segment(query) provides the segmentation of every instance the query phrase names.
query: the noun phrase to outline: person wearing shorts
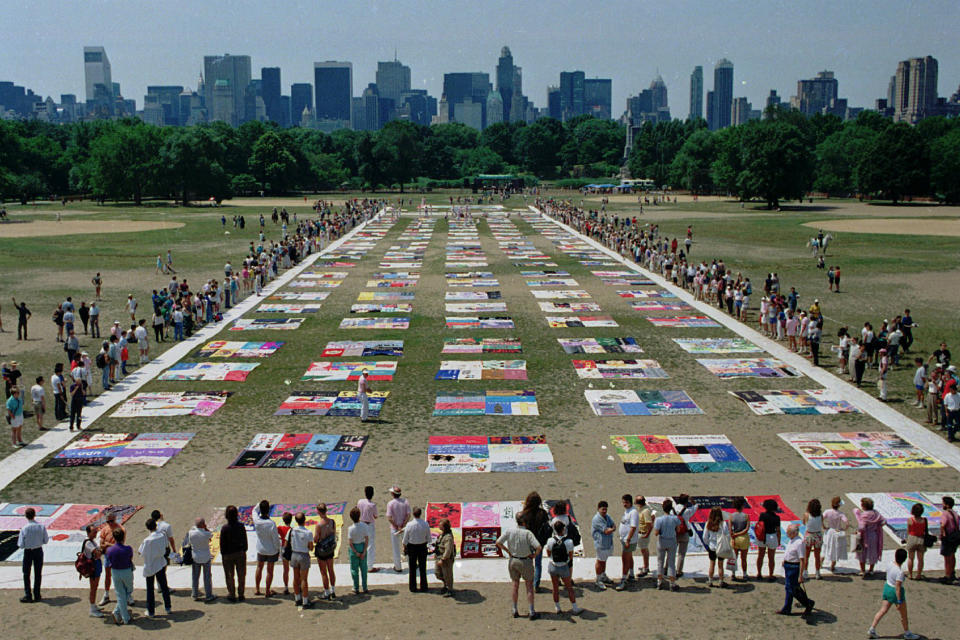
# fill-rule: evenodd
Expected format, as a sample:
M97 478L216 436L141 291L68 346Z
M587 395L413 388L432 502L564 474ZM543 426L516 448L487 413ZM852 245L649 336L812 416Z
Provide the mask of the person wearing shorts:
M626 583L635 581L633 566L633 553L636 549L638 540L639 515L633 504L633 497L629 494L623 494L622 499L622 504L624 508L624 512L621 518L618 532L618 536L622 547L622 574L621 581L616 585L616 590L620 591L626 588Z
M310 558L310 552L313 547L313 534L305 526L306 518L304 512L298 512L295 517L296 526L288 533L292 553L290 562L293 572L295 603L297 607L310 608L310 603L308 587L308 575L311 563Z
M35 384L30 388L30 392L34 414L38 426L38 430L43 431L47 429L43 426L43 419L45 412L45 391L43 386L44 380L43 376L37 376L35 380Z
M874 617L868 632L869 638L878 638L876 627L891 607L895 606L899 611L904 632L901 637L907 640L914 640L920 637L909 630L907 608L904 586L904 576L902 565L907 556L907 551L901 547L895 551L895 561L887 571L886 581L883 588L881 607Z
M759 515L759 522L763 524L764 535L762 541L758 539L757 574L757 580L762 579L762 571L764 556L768 558L768 581L774 581L773 573L775 562L775 553L780 544L780 517L777 513L778 504L774 499L768 499L763 502L764 512Z
M525 583L526 591L529 608L529 620L535 620L540 617L534 606L534 567L533 558L540 555L541 545L531 531L525 528L523 521L518 520L517 528L503 533L496 541L497 548L509 557L508 566L508 571L512 584L512 613L514 618L519 617L517 602L518 602L519 584L521 578Z
M553 597L556 613L563 614L559 602L559 586L562 581L572 605L572 612L575 616L583 611L576 603L576 598L572 583L572 567L574 547L572 540L566 536L566 524L561 520L556 520L553 524L554 533L546 546L546 554L549 559L548 573L551 577Z
M99 609L96 604L96 596L100 580L103 570L103 565L99 546L96 541L98 530L96 526L91 524L86 526L85 531L88 538L84 541L82 553L86 559L93 561L93 571L89 577L89 616L100 618L105 616Z
M14 386L10 388L10 396L6 402L6 417L11 430L12 443L14 447L22 446L26 446L22 439L22 427L24 419L23 412L23 401L21 398L21 393L18 387Z
M650 557L649 546L653 530L653 526L655 521L655 516L652 510L647 504L644 496L638 495L635 499L635 505L638 510L638 518L639 522L638 531L638 542L637 546L640 551L643 561L643 569L637 572L638 577L643 577L649 574L649 569Z
M908 576L911 580L916 579L923 580L924 557L927 547L925 543L925 537L928 533L928 520L923 516L924 508L922 504L916 502L911 508L911 516L908 520L907 529L907 539L904 547L908 553ZM913 570L915 557L918 565L918 572L915 578Z
M264 566L266 563L266 582L264 595L269 598L275 593L271 590L275 564L279 559L281 548L281 542L277 525L270 517L270 503L266 500L262 500L258 506L258 512L254 514L253 522L257 538L256 548L257 556L257 565L255 575L255 595L261 595L260 584Z
M612 584L612 580L605 574L606 563L613 551L613 534L616 529L613 521L607 513L609 504L605 501L599 501L597 511L592 520L591 527L591 536L593 540L596 554L595 570L596 574L596 585L601 591L606 589L605 583Z

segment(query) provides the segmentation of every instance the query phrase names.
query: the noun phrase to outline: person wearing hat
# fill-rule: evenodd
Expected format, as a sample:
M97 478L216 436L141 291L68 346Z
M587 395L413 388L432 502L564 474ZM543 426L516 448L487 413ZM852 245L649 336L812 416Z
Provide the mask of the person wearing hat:
M368 369L363 369L361 375L358 380L357 395L359 401L361 405L361 422L367 422L369 415L369 407L368 394L370 390L368 378L369 374Z
M878 370L879 374L878 385L880 395L879 398L882 402L886 402L888 398L888 392L887 377L890 367L890 359L886 348L879 349Z
M386 516L391 528L391 537L393 557L393 570L397 573L402 573L402 537L404 529L411 516L411 511L406 498L401 497L401 490L399 486L394 485L387 490L393 498L387 503Z

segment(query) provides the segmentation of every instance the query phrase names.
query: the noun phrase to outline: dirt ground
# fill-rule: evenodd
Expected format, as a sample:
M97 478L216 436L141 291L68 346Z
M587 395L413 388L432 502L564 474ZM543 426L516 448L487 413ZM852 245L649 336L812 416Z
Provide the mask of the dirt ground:
M806 227L822 229L826 231L902 235L960 236L960 220L950 219L946 220L925 218L885 218L883 219L856 219L828 220L803 223Z
M116 233L123 233L164 229L175 229L185 226L184 223L176 222L121 220L64 220L59 222L47 220L38 220L25 223L0 225L0 238L46 237L76 235ZM70 212L71 215L77 212Z

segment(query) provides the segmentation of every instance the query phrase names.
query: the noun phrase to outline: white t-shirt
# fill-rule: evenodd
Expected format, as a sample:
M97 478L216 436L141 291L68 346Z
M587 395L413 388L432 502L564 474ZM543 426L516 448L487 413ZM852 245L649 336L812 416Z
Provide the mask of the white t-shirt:
M147 331L144 326L139 326L135 329L134 333L137 339L138 346L141 350L145 349L148 345Z
M45 392L43 387L38 384L34 384L30 389L31 396L33 403L38 404L44 400L45 396Z
M362 522L357 522L349 527L347 532L349 543L358 544L365 542L365 539L369 537L368 526Z
M916 387L922 387L924 381L925 375L925 367L919 366L915 373L913 382Z
M630 533L631 528L635 529L633 535L627 542L629 544L637 544L639 537L638 533L639 529L639 515L635 507L631 506L621 517L619 529L618 533L621 540L624 540Z
M551 555L548 569L555 569L562 566L569 566L570 562L557 563L553 561L553 550L559 540L554 536L546 543L546 550L550 551ZM564 545L567 551L567 558L572 560L574 552L574 546L572 541L568 538L564 538Z
M888 569L886 575L886 583L893 588L896 588L897 581L904 582L904 573L902 568L895 563L891 563L891 565Z

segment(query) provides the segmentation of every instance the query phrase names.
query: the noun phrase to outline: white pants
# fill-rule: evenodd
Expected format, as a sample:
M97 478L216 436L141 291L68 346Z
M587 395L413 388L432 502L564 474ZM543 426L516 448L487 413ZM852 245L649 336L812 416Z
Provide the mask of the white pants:
M391 538L393 557L393 561L394 569L398 570L398 571L402 569L402 542L403 532L402 528L399 532L395 532L391 526Z
M366 550L367 566L368 570L373 568L375 563L375 527L374 523L367 523L369 534L369 544Z
M365 393L359 393L358 398L361 404L361 420L366 421L369 415L369 406L368 395Z

